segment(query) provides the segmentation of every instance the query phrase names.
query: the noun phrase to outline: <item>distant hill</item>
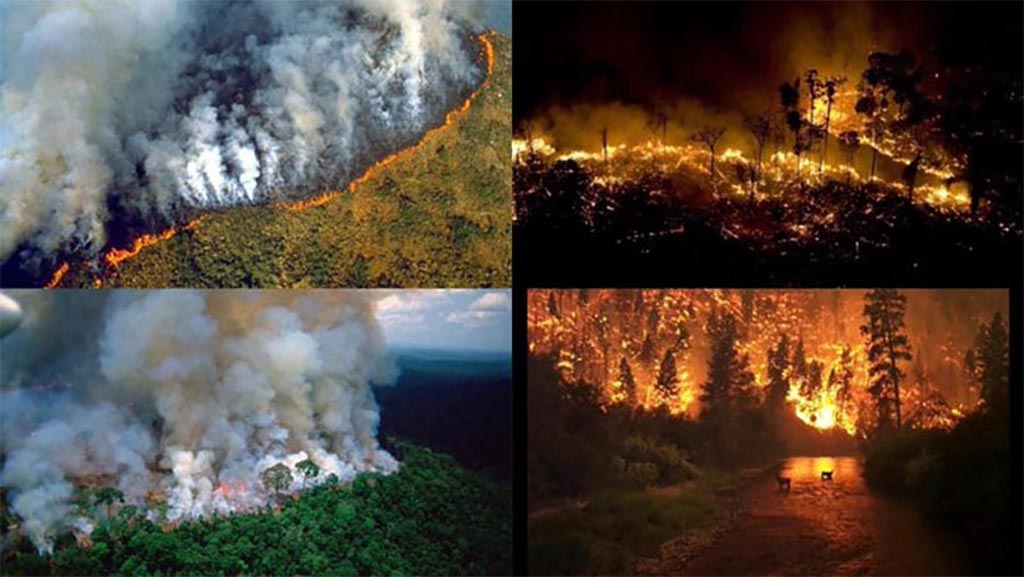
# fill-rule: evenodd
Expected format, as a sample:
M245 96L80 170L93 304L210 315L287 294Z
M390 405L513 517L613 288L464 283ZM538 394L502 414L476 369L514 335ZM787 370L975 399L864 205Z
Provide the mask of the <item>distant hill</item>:
M401 373L395 385L375 387L375 394L381 410L380 438L399 437L410 439L454 456L466 467L487 471L507 481L512 476L512 404L511 359L510 354L466 351L433 351L418 349L396 350L396 361Z

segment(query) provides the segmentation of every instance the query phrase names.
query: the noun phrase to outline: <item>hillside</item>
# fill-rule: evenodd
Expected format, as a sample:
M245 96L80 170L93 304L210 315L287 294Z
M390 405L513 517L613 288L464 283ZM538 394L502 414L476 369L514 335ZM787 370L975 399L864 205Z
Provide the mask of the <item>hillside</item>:
M81 263L72 265L56 286L66 287L118 287L267 287L508 286L511 278L511 160L507 149L511 130L511 39L496 33L486 34L494 49L493 72L464 112L452 114L450 125L429 131L419 144L379 164L353 187L324 202L297 211L284 204L230 208L202 215L200 223L152 245L114 267L106 263L97 275Z

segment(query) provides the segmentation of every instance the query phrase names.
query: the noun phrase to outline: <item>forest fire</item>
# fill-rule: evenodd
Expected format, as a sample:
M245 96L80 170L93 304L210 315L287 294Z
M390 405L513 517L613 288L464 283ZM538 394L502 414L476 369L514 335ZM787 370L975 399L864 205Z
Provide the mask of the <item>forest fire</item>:
M50 290L58 286L69 269L69 264L66 262L62 262L48 282L44 285L44 289Z
M748 392L757 403L765 403L782 385L784 402L801 421L822 430L838 428L854 436L875 425L870 388L873 374L864 333L864 290L757 290L531 290L528 311L529 353L553 358L565 381L595 387L603 405L626 404L649 412L663 407L673 414L694 418L700 416L705 385L714 369L715 351L723 339L731 342L749 375ZM998 291L942 291L908 290L906 326L912 358L907 364L900 393L907 423L924 428L948 428L979 405L979 395L966 360L975 346L975 335L994 313L1006 314L1005 294Z
M418 150L435 135L451 126L456 119L467 112L476 98L489 84L494 69L494 50L492 40L488 37L495 32L488 32L477 35L477 39L482 46L486 67L486 76L484 80L463 102L458 108L452 110L447 113L442 124L436 127L429 129L417 143L411 146L377 161L360 176L349 183L347 189L348 193L354 193L358 187L366 183L381 170ZM344 192L340 190L327 192L310 199L279 205L284 209L291 212L299 212L315 207L324 205L339 197Z
M145 234L135 239L129 248L123 249L114 248L107 252L103 259L106 264L113 268L117 268L122 262L138 255L142 250L172 238L180 232L195 230L201 223L202 219L200 218L191 221L180 227L171 227L160 233L156 234Z
M412 154L439 133L450 128L457 119L468 111L479 94L489 86L494 71L495 57L492 35L498 34L494 31L488 31L475 36L481 48L483 62L486 68L486 77L458 107L447 112L441 124L427 130L415 144L378 160L361 175L350 182L346 189L326 192L309 199L273 205L290 212L299 212L324 205L341 196L346 190L350 193L354 193L358 187L366 183L383 169ZM125 261L133 258L146 249L168 240L182 232L195 230L203 223L203 216L180 226L172 227L155 234L145 234L137 238L126 249L112 248L103 257L102 262L114 270ZM54 288L58 286L70 268L65 261L55 272L45 287ZM97 287L102 285L102 277L94 277L93 284Z

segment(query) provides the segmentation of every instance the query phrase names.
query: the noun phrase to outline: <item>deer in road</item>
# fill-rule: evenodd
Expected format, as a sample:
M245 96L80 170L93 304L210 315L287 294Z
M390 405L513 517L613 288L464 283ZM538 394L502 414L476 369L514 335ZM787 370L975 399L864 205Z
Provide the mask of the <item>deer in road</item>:
M777 474L776 478L779 485L780 491L784 491L789 492L791 487L791 478L781 476L781 474Z

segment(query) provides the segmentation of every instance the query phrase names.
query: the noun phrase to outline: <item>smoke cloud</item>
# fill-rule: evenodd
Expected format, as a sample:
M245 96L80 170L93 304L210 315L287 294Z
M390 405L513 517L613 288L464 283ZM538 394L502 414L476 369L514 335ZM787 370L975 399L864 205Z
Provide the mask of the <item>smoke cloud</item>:
M323 482L331 474L346 482L362 471L394 472L398 463L376 443L379 416L370 383L388 384L395 376L369 294L343 291L166 291L15 293L27 313L24 326L4 340L2 425L3 479L12 511L25 520L20 529L46 552L57 532L70 527L88 531L89 519L79 514L70 502L75 483L113 485L125 494L125 503L139 506L154 520L172 522L264 506L271 491L260 482L260 473L279 462L293 468L293 492L304 482L293 466L309 457L322 469L309 483ZM155 505L164 498L168 509L162 519ZM50 371L40 370L45 358L55 365Z
M376 157L407 144L444 114L483 73L473 64L465 33L479 24L480 3L406 0L352 0L344 2L189 2L184 0L52 2L14 0L5 3L0 44L4 65L0 72L4 122L0 125L1 261L20 251L23 262L35 262L62 248L96 253L106 243L109 221L123 216L135 222L170 221L184 209L260 202L342 185Z

